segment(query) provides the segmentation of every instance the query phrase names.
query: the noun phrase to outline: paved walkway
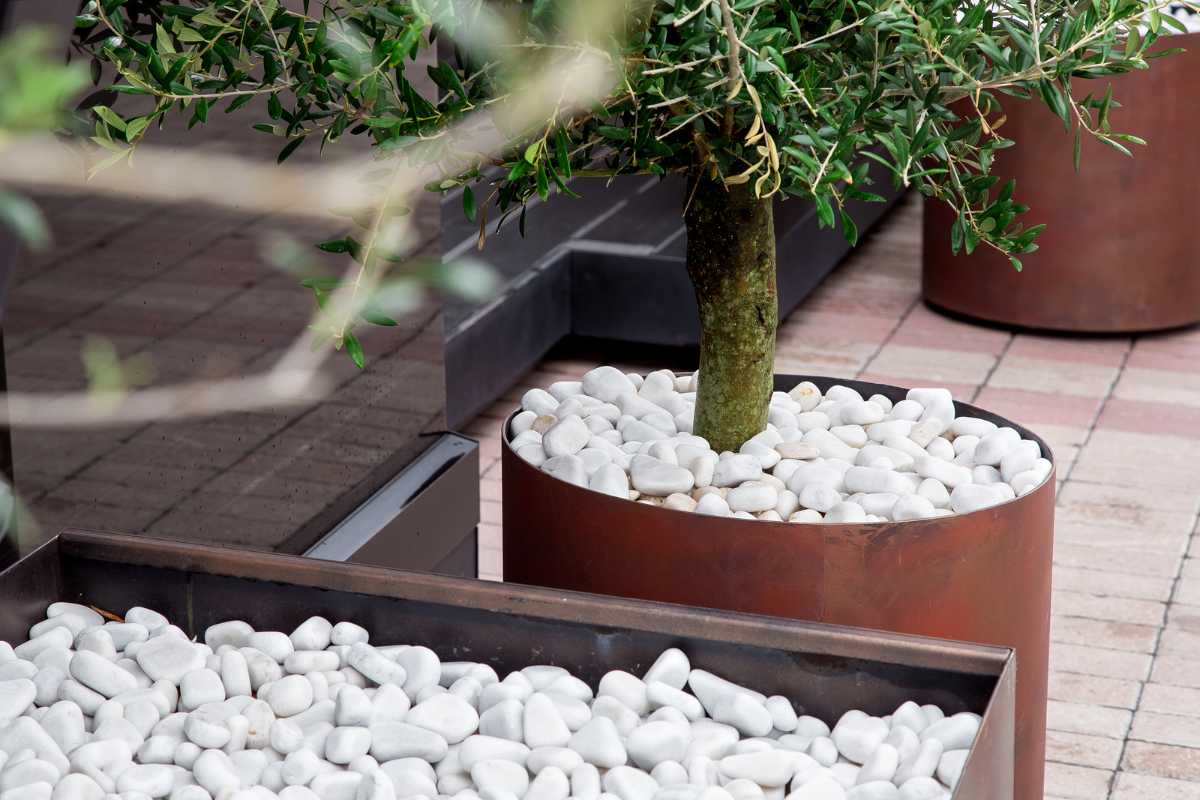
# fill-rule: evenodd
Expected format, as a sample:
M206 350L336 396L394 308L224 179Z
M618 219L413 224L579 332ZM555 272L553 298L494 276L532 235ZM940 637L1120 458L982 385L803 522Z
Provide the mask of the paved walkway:
M1060 483L1056 531L1047 798L1090 800L1197 800L1200 796L1200 538L1194 535L1200 504L1200 471L1195 454L1200 434L1200 329L1150 336L1087 339L1018 335L954 321L930 311L919 300L920 207L910 199L780 328L776 371L840 376L906 385L946 385L958 397L1024 423L1046 438L1056 454ZM481 571L496 580L501 572L500 422L527 388L580 374L595 364L585 360L547 360L467 429L482 441Z

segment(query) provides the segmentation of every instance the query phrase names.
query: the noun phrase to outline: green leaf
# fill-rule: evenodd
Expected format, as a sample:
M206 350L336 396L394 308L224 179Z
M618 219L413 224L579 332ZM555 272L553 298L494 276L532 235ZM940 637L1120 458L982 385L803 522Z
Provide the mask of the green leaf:
M536 163L537 157L542 144L542 140L535 140L528 145L525 150L523 155L524 161L532 164Z
M1073 152L1073 166L1075 171L1078 172L1080 164L1081 150L1082 126L1077 126L1074 133Z
M476 202L473 190L470 186L463 186L463 207L466 218L471 222L475 222L477 218L477 211Z
M631 135L630 129L625 128L605 125L601 125L596 128L597 132L606 138L619 141L627 141Z
M151 116L134 118L128 121L125 136L127 142L131 143L135 142L148 126L151 121Z
M351 247L349 238L342 238L318 243L316 247L325 252L338 254L350 252ZM309 285L307 282L303 285Z
M558 164L558 173L562 176L564 180L570 179L572 173L571 169L569 153L569 147L565 133L560 127L555 134L555 142L556 156Z
M41 211L33 202L22 196L2 190L0 190L0 223L12 230L26 246L35 251L43 251L48 247L50 240L49 231Z
M102 105L95 105L91 109L100 119L113 128L121 132L125 132L128 124L121 117L106 106Z
M305 140L306 136L298 136L290 141L280 152L277 157L277 163L281 163L289 157Z
M365 364L365 355L361 343L352 332L347 331L343 336L342 343L347 353L351 358L353 362L359 369L363 369Z
M843 235L846 241L852 246L857 245L859 233L856 224L850 215L843 209L840 210L840 215Z
M1124 52L1126 58L1131 58L1141 49L1142 43L1142 36L1139 28L1135 26L1130 29Z
M398 325L397 321L371 305L367 305L359 314L367 322L378 326L393 327Z
M818 194L814 196L819 225L822 228L829 228L834 226L834 211L828 196L824 194Z
M1010 262L1017 272L1021 272L1023 267L1022 262L1017 258L1013 256L1009 256L1009 260Z

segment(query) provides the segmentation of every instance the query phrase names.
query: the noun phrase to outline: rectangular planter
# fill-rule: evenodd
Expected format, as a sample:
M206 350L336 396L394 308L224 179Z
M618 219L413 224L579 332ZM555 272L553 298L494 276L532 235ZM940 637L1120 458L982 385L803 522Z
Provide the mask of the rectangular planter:
M447 659L467 657L491 664L501 674L536 662L564 666L594 686L606 671L621 668L640 675L664 648L676 646L687 652L693 664L769 694L781 694L805 705L805 712L833 721L850 707L885 715L906 700L938 704L949 712L968 710L982 714L984 720L954 797L958 800L1011 800L1013 780L1013 694L1015 665L1011 650L757 616L503 584L495 584L248 551L84 531L68 531L0 574L0 640L23 641L31 624L41 619L49 602L68 599L119 613L136 604L157 609L194 636L223 619L244 619L258 629L290 629L312 614L366 625L377 641L427 645Z

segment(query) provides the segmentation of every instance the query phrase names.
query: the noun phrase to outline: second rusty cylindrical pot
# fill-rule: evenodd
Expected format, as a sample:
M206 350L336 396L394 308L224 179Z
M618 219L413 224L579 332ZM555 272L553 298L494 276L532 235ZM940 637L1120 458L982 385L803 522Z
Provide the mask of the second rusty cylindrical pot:
M1102 97L1108 81L1122 106L1111 111L1112 130L1142 136L1150 143L1129 158L1084 134L1079 172L1073 169L1073 136L1041 102L1004 99L1006 122L1000 133L1018 144L997 154L991 171L1002 179L1016 178L1015 199L1031 207L1027 224L1047 223L1037 252L1021 257L1025 267L1019 274L1002 254L982 245L971 255L952 255L949 236L955 213L941 201L925 201L923 288L925 299L934 307L1005 325L1061 331L1108 333L1158 330L1200 322L1200 245L1194 176L1200 172L1200 153L1193 133L1200 124L1200 106L1192 98L1193 88L1200 79L1200 33L1164 37L1156 47L1184 47L1189 51L1153 60L1151 70L1078 83L1075 87Z
M512 582L741 611L1013 647L1017 651L1016 800L1041 800L1043 788L1054 506L1054 472L1037 489L1015 500L968 514L899 523L847 524L804 524L723 518L675 511L619 499L556 479L525 462L506 443L502 446L504 579ZM823 391L835 383L898 400L906 395L902 388L869 383L811 377ZM1037 440L1048 459L1050 449L1028 430L968 404L956 403L957 414L976 416L1016 428L1025 437ZM777 375L776 387L786 391L803 378Z

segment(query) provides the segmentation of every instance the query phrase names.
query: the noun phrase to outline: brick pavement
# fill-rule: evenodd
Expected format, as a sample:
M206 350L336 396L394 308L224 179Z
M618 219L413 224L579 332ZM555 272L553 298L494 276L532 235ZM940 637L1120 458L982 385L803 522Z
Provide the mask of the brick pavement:
M1026 424L1044 437L1055 451L1060 482L1056 529L1047 779L1047 800L1195 800L1200 797L1200 537L1194 536L1200 505L1200 475L1194 455L1200 429L1200 329L1136 337L1076 338L1019 334L948 319L919 302L920 206L911 197L780 327L777 371L858 378L905 385L936 383L950 387L957 397ZM481 569L486 577L500 579L502 566L499 425L525 389L585 372L595 361L558 355L541 363L502 399L471 423L467 432L481 439ZM641 367L689 366L657 363Z

